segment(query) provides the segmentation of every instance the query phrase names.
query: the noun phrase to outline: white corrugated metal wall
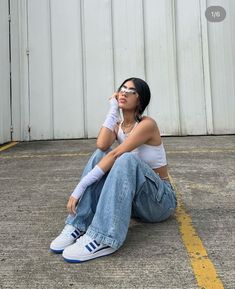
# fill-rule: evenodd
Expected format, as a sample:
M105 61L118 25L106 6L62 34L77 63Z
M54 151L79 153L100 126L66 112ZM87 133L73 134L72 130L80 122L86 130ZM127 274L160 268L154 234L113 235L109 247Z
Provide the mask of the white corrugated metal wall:
M212 106L214 132L224 134L235 133L235 1L230 0L222 1L207 1L209 5L223 5L227 12L227 17L222 23L211 23L208 27L209 51L211 84Z
M12 87L12 105L13 139L22 140L95 137L102 123L108 107L107 100L123 79L132 76L142 77L149 83L152 93L152 99L147 113L156 119L164 135L230 134L235 132L235 41L234 37L235 17L235 1L227 0L214 1L198 0L43 0L11 0L12 28ZM205 17L206 8L212 5L223 6L227 13L225 20L217 23L208 22Z
M0 1L0 33L1 37L0 44L0 143L7 142L11 140L11 120L10 87L10 75L9 52L9 33L8 10L8 0Z

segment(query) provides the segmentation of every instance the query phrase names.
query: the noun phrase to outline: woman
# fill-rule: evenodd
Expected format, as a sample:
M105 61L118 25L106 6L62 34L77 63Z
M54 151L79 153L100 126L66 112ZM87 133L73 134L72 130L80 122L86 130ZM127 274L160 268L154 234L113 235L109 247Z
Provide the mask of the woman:
M152 118L142 115L150 100L150 91L147 83L141 79L132 77L124 81L119 88L117 93L114 93L110 99L110 108L97 139L97 149L88 162L85 168L80 182L75 189L68 201L67 208L70 213L66 221L66 225L60 235L51 243L50 248L54 253L62 253L65 260L69 262L81 262L111 254L121 247L127 234L130 218L134 217L146 222L159 222L168 218L175 210L177 203L175 193L169 181L167 169L167 164L165 152L157 124ZM116 139L120 143L115 149L111 150L111 146ZM123 122L119 118L119 108L123 110Z

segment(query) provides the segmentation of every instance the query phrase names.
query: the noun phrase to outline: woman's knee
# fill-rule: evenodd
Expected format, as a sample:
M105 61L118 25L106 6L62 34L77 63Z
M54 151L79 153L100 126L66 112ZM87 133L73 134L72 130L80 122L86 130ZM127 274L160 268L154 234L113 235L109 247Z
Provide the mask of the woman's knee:
M129 152L126 152L124 153L120 156L119 156L115 162L116 165L119 165L123 167L127 165L133 164L137 164L138 161L137 160L133 153Z
M109 149L104 151L100 149L96 149L93 155L93 159L94 158L102 159L107 153L111 151L111 148L109 148Z
M86 171L87 166L89 170L95 166L95 165L99 163L102 158L108 153L106 152L105 152L99 149L96 149L89 159L89 160L85 169Z

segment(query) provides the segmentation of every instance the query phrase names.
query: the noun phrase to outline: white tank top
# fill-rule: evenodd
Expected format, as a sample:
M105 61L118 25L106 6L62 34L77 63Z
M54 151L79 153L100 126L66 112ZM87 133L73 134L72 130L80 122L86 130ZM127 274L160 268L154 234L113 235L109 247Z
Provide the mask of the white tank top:
M131 152L136 155L142 160L148 164L152 169L154 169L167 165L166 155L163 143L162 143L158 146L144 144L138 147ZM125 134L122 129L120 124L118 129L117 136L117 140L120 145L128 136L132 131L129 133ZM139 124L137 122L132 130Z

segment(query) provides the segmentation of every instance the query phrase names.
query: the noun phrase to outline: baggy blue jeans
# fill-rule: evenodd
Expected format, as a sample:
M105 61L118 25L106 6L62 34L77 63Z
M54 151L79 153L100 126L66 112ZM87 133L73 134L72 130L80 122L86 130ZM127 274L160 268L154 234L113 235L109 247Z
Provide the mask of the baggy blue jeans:
M126 237L131 217L138 218L145 222L159 222L168 218L174 211L177 205L176 195L169 181L163 180L144 162L132 153L128 152L121 155L115 162L110 171L103 176L101 180L93 184L87 188L79 202L76 215L69 215L66 220L66 224L70 224L82 231L85 231L92 238L96 239L97 242L102 243L117 249L122 245ZM103 151L97 149L91 157L84 169L83 177L111 150Z

